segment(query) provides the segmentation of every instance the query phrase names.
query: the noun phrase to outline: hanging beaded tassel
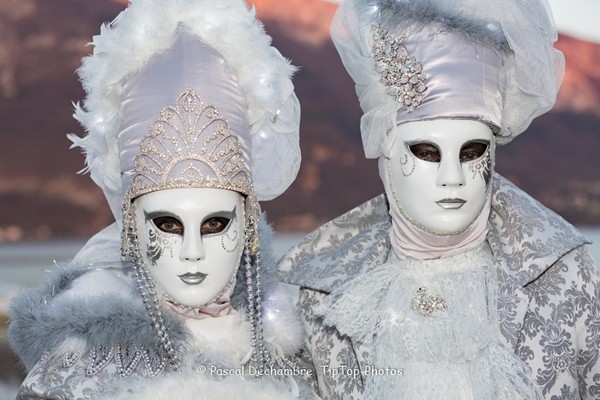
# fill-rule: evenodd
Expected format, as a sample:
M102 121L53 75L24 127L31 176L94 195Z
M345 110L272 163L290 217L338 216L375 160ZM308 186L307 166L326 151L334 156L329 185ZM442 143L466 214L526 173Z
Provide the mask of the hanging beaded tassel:
M153 325L158 333L165 354L172 369L177 370L179 366L179 361L166 330L154 282L150 276L144 264L141 254L137 233L135 217L135 212L133 205L124 211L123 229L126 239L127 245L123 247L123 256L134 264L135 272L134 276L138 290L142 298L144 304L152 320Z
M273 367L273 362L270 353L265 346L262 319L262 302L261 279L261 270L260 247L255 254L255 275L256 297L255 305L256 309L256 321L258 337L258 351L262 356L263 367Z
M248 319L251 325L250 332L252 348L251 364L259 370L272 367L273 363L269 352L264 343L264 335L262 321L262 292L261 288L260 251L258 236L258 205L254 196L251 195L247 197L246 210L246 233L244 253L244 261L247 289L248 315Z
M244 259L247 294L247 307L248 319L250 323L250 336L252 349L251 364L255 367L259 367L258 353L257 334L255 319L255 300L253 279L252 272L252 258L250 254L250 223L247 222L246 234L244 252Z

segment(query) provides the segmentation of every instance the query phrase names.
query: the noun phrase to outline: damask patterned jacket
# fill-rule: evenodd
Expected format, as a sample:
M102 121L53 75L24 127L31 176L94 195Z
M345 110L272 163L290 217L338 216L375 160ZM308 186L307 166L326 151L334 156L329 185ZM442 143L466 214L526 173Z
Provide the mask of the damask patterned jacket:
M597 268L587 249L587 241L576 229L502 177L495 174L490 227L487 239L493 255L498 277L498 318L503 338L508 346L530 367L533 380L540 388L545 399L600 399L600 287ZM321 396L325 399L361 399L364 387L364 376L343 371L364 371L369 362L370 348L341 335L334 326L327 326L315 311L321 300L342 284L362 274L367 274L386 260L390 250L389 231L391 224L385 195L380 195L326 224L307 236L281 260L280 269L286 282L300 286L299 306L309 338L308 351L316 372Z

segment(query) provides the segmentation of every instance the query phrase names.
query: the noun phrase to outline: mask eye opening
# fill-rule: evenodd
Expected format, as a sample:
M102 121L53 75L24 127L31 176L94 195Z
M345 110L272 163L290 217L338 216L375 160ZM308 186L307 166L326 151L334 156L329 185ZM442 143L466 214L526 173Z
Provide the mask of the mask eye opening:
M233 218L230 218L222 216L213 216L203 221L201 228L201 235L206 236L218 235L228 230L231 224L232 224Z
M170 234L182 235L184 232L184 227L182 222L178 219L172 216L160 216L152 218L152 222L157 229L162 232Z
M487 141L479 140L474 140L466 143L461 147L459 158L461 163L477 161L486 155L491 144Z
M428 142L415 142L413 143L407 143L407 148L413 156L421 160L428 162L433 162L437 163L441 161L442 154L438 146L432 143Z

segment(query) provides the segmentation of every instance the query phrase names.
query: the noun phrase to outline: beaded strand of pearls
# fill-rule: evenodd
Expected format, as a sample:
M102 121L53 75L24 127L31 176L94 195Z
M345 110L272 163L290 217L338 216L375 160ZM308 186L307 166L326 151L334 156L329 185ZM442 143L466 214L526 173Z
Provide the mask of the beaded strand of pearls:
M134 210L130 217L130 224L128 228L128 237L130 245L132 248L132 260L135 270L134 276L138 290L141 296L145 306L152 320L153 325L157 331L164 350L171 366L173 370L177 370L179 366L179 361L173 347L165 327L164 321L154 283L144 265L141 255L135 224Z
M261 266L260 249L257 249L253 259L250 253L250 247L253 235L257 235L258 229L257 222L250 217L247 222L244 255L244 262L247 288L248 310L248 317L251 324L250 332L250 336L252 347L251 363L260 370L273 366L273 361L269 352L264 343L264 334L262 322L262 309ZM255 271L253 275L253 267Z
M260 247L255 254L256 283L256 300L255 304L256 308L256 323L258 331L258 340L259 352L262 356L261 361L263 367L272 367L274 364L269 351L265 346L264 337L264 333L262 321L262 302L261 279L261 268Z
M252 351L251 362L255 367L259 368L257 349L258 348L257 341L256 323L255 314L255 301L252 271L252 258L250 254L250 240L252 229L252 224L248 218L246 229L244 251L244 260L247 294L247 300L248 318L250 322L250 335Z

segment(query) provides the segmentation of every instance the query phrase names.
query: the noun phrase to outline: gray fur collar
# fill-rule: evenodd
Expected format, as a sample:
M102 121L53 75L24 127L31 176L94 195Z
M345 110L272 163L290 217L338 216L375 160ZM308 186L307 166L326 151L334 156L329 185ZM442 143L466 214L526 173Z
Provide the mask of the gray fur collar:
M161 348L160 340L144 306L138 295L130 277L121 273L119 269L91 270L80 269L71 265L54 272L46 285L41 288L27 291L15 297L10 308L9 340L13 349L28 370L32 368L45 353L52 353L65 343L81 339L85 344L85 350L120 345L144 348ZM172 340L179 341L185 339L184 326L175 318L165 314L165 324Z
M68 342L84 346L83 351L105 347L124 346L145 349L162 349L160 340L136 288L131 265L124 263L96 268L74 262L53 272L45 285L40 288L25 291L13 299L10 309L9 339L13 349L28 371L47 353L52 353L58 350L68 352ZM271 251L272 231L261 219L260 237L261 241L261 274L263 293L269 294L276 290L275 264ZM170 313L163 313L165 326L176 348L185 342L187 335L181 319ZM232 305L241 312L245 303L246 289L245 269L240 265L237 283L232 299ZM285 312L285 324L299 323L291 302L283 300L276 305ZM289 349L299 346L300 337L279 337L284 342L283 347ZM283 327L270 327L272 331Z

